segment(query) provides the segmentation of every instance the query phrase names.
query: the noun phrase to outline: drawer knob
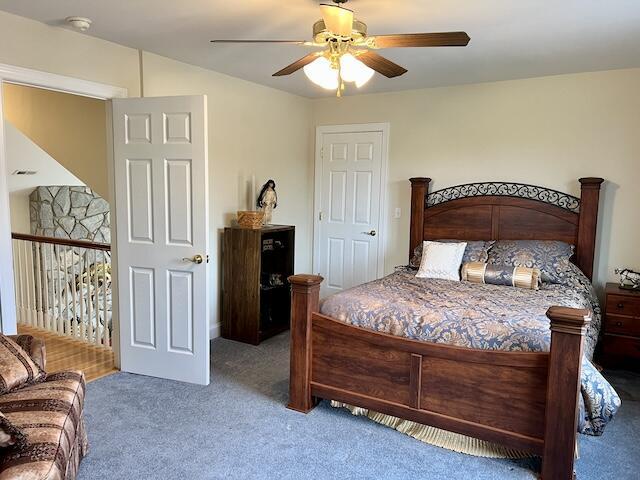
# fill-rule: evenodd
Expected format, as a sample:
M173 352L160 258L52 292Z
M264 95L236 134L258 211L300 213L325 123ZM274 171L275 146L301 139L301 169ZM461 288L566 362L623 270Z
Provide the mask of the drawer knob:
M624 308L624 304L621 302L617 304L617 308L619 309L623 309Z
M619 327L623 326L623 322L619 321L614 324Z

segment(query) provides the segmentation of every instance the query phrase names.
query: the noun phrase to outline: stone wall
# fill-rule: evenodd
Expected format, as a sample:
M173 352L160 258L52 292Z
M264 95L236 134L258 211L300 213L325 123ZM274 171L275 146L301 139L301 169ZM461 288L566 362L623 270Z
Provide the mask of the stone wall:
M104 338L104 327L111 329L111 253L80 247L56 246L32 243L30 247L34 250L33 258L39 260L40 265L34 268L34 275L47 275L45 280L33 283L33 288L46 284L46 302L38 307L40 311L48 308L47 313L57 326L61 322L72 326L70 332L85 332L89 341L96 335ZM109 204L101 197L85 186L39 186L30 195L30 230L33 235L106 243L110 243L110 217ZM42 295L36 291L33 296L37 303L42 301ZM85 330L79 327L84 322Z
M37 235L78 240L85 240L102 243L110 243L110 211L108 202L87 187L79 186L39 186L30 195L30 211L31 233Z

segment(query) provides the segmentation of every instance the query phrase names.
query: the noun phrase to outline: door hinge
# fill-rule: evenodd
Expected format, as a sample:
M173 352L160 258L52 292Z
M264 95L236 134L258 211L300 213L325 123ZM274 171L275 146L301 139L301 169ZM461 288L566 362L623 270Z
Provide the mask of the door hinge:
M324 155L324 149L325 148L321 147L320 152L320 157L323 161Z
M323 218L322 211L320 211L318 215L319 222L320 221L322 221L322 216Z

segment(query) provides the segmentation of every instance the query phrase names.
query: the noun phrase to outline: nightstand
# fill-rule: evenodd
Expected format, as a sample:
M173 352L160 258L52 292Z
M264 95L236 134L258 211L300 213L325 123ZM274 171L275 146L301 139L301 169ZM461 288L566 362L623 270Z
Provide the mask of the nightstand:
M640 370L640 292L622 289L615 283L607 283L605 292L606 296L604 308L602 348L602 361L606 366Z

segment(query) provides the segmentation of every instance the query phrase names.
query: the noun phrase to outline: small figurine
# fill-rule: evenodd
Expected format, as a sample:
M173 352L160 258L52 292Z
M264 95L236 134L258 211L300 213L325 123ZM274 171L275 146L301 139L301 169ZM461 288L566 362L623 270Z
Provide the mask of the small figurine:
M264 225L271 224L273 208L274 210L277 206L277 194L275 190L275 180L269 179L263 186L258 197L256 204L258 208L261 208L264 213Z
M620 288L632 290L640 290L640 272L636 272L630 269L624 268L626 269L615 269L615 273L620 275Z

